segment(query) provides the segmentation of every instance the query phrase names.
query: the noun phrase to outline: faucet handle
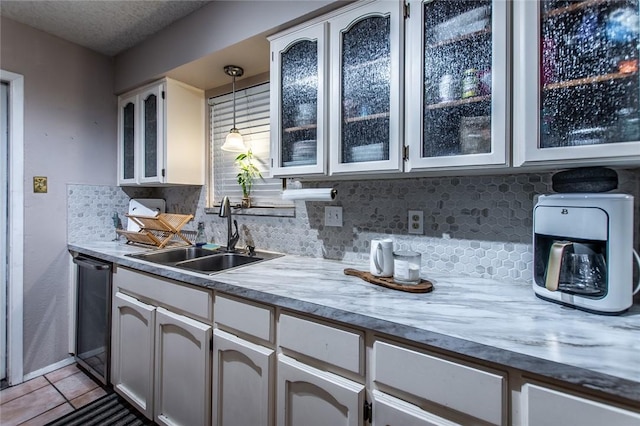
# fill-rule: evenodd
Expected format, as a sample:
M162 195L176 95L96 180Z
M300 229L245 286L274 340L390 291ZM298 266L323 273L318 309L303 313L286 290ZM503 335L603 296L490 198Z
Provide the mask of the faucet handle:
M247 245L246 247L248 257L249 256L254 256L255 254L255 246Z

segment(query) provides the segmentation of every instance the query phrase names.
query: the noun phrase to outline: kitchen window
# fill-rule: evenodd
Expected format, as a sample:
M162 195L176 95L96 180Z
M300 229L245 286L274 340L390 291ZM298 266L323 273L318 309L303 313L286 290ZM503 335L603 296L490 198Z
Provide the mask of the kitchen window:
M236 91L236 125L243 137L248 149L252 151L254 158L254 162L261 172L263 179L257 178L250 193L252 206L266 209L246 209L244 213L268 214L268 208L279 207L293 207L290 201L281 200L282 184L280 179L269 178L270 172L270 115L269 111L270 89L269 83L259 85ZM221 147L229 131L233 126L233 95L231 93L209 99L210 115L211 164L210 199L218 206L224 195L228 196L232 204L240 204L242 197L242 191L237 181L238 167L234 161L239 153L222 151Z

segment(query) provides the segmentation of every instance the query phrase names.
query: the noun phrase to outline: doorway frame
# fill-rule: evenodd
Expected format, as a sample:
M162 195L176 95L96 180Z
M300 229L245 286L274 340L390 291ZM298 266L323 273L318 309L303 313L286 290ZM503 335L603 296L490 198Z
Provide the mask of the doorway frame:
M22 383L23 379L23 286L24 264L24 185L23 181L24 173L24 75L18 74L0 69L0 79L8 83L9 104L8 167L8 226L7 245L10 249L7 253L8 262L7 269L8 282L7 309L7 380L10 386Z

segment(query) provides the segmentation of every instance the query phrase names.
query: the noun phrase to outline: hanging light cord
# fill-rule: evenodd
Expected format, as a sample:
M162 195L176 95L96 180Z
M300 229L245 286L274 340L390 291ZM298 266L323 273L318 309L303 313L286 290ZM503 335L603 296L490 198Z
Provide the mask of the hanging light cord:
M235 93L235 82L236 78L235 73L232 77L232 87L233 107L233 129L236 129L236 112Z

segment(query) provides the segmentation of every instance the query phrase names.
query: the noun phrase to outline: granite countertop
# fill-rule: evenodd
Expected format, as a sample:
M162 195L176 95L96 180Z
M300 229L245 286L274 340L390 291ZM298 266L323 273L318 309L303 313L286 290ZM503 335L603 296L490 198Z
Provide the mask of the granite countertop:
M434 282L434 292L416 294L387 289L367 283L359 278L344 275L343 270L348 267L366 270L368 265L290 255L217 274L210 277L138 260L124 255L149 249L113 242L69 244L69 250L95 256L128 267L270 304L330 319L409 340L477 359L499 364L531 374L570 383L584 388L603 392L617 399L623 398L635 405L640 404L640 306L636 304L625 314L618 316L595 315L537 299L529 284L499 282L494 280L436 274L423 269L420 276Z

